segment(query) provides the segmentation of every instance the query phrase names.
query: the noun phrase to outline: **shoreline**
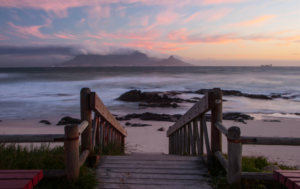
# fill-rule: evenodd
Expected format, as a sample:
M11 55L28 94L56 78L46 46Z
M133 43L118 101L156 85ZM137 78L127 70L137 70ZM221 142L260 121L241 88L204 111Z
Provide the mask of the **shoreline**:
M147 152L168 154L168 139L166 136L166 132L170 126L171 126L176 122L160 121L149 121L141 120L136 118L135 119L119 121L123 127L124 126L128 133L128 135L125 139L126 147L127 145L126 153L139 152ZM245 124L231 120L223 120L223 124L228 128L232 126L236 126L240 127L242 136L258 136L275 137L273 136L282 137L300 137L300 119L293 118L262 116L262 119L250 120L246 120L247 124ZM61 118L67 115L54 117L12 120L3 120L0 124L0 128L1 134L64 134L64 126L55 126ZM274 146L252 145L243 145L243 156L263 156L267 157L269 161L275 161L281 164L289 166L300 166L300 151L298 146ZM125 126L126 121L132 123L149 124L153 126L137 127ZM222 145L224 154L227 150L227 141L223 135ZM51 122L51 125L47 125L43 123L38 122L43 119L45 119ZM279 122L264 122L263 119L274 119L281 121ZM62 143L51 143L51 147L64 144ZM208 131L210 137L210 127L211 123L207 121ZM157 131L160 127L165 127L165 131ZM81 116L73 115L73 117L78 118ZM34 146L39 145L39 143L34 143Z

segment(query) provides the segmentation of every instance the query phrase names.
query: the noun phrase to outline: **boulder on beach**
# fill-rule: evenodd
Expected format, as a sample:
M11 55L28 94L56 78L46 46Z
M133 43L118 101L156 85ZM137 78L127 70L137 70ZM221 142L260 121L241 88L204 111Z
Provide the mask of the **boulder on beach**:
M79 119L74 118L67 116L63 118L57 123L57 125L61 125L74 124L80 124L81 122L81 120Z
M157 130L159 131L165 131L165 129L166 128L162 127Z
M38 123L43 123L49 125L51 125L51 123L47 120L42 120Z
M131 127L140 127L151 126L153 125L147 124L135 123L136 124L131 124Z
M130 120L136 118L140 118L142 120L146 120L163 121L168 121L175 122L183 115L177 114L172 115L166 114L158 114L147 112L146 113L138 114L127 114L126 116L122 117L116 117L116 119L120 121L125 120Z

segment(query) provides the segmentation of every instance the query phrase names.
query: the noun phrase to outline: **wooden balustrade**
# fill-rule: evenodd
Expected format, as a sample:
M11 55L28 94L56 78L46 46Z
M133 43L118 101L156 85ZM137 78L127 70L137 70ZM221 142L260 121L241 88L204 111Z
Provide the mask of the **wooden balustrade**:
M105 106L95 92L91 92L90 88L83 88L80 93L81 124L77 125L67 125L64 129L66 134L52 134L30 135L0 135L0 142L5 143L18 143L25 142L23 143L36 142L64 142L65 152L65 170L56 170L46 171L46 177L56 177L65 175L70 180L76 180L79 176L79 168L84 164L86 160L91 161L92 157L91 156L95 146L99 147L100 152L102 151L103 147L109 144L118 144L122 146L124 153L125 138L127 134L126 130L119 123ZM81 153L79 156L79 138L81 135ZM92 121L92 111L94 111L94 118Z

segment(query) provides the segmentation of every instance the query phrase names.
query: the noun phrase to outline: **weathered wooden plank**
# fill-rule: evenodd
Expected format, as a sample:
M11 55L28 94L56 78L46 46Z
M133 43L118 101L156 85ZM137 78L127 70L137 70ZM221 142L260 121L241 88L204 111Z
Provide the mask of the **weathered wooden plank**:
M211 141L210 146L211 144L211 151L213 157L216 150L222 152L222 133L215 127L215 123L218 122L222 123L222 92L220 88L214 88L213 91L213 97L209 99L211 100L210 104L213 104L213 108L211 111Z
M194 150L193 152L194 148L193 135L193 133L191 123L188 123L188 128L189 136L190 150L191 150L190 153L191 154L195 155Z
M164 184L169 184L174 185L178 184L187 186L190 185L197 185L205 183L207 181L195 180L172 180L154 179L144 179L126 178L116 178L102 177L98 177L101 182L110 183L118 183L137 184L157 184L155 185Z
M79 166L82 166L84 163L89 154L89 150L84 150L81 154L79 158Z
M264 137L246 136L241 136L242 144L244 145L248 144L255 145L285 145L296 146L300 146L300 138L281 137Z
M182 146L183 146L182 142L182 138L181 135L182 137L181 129L180 129L176 132L178 132L178 136L179 146L179 153L177 154L181 155L182 153Z
M194 125L192 125L193 131L193 138L192 143L193 141L192 150L192 154L195 155L198 153L196 151L197 147L196 136L197 138L196 134L197 136L195 125L194 120L190 123Z
M294 189L300 189L300 182L296 182L294 185Z
M97 115L96 128L96 135L95 139L96 137L95 141L95 145L98 146L99 146L101 142L100 135L101 137L100 132L100 119Z
M89 123L87 122L89 121L83 121L78 125L78 129L80 134L87 128Z
M23 180L0 180L0 188L3 189L31 189L33 188L33 184L31 180L29 179L25 179Z
M300 178L287 178L287 180L285 186L290 189L293 189L294 187L294 183L296 182L300 182Z
M91 151L93 150L92 141L92 112L90 108L90 96L91 90L88 88L82 88L80 92L80 106L81 118L81 122L86 121L88 122L88 125L84 131L80 134L81 136L81 152L85 150L89 150Z
M33 181L33 185L35 185L39 182L39 178L38 173L22 173L6 174L2 173L2 175L0 172L0 180L31 180ZM1 189L1 185L0 187Z
M150 156L105 156L106 160L114 159L125 160L156 160L154 161L161 160L165 161L172 160L200 160L202 159L197 156L188 156L170 155L154 155Z
M64 127L65 137L64 148L65 146L65 157L64 155L65 168L66 176L69 181L73 181L79 178L79 168L80 170L79 161L79 136L78 125L68 125Z
M22 143L39 142L63 142L64 140L64 134L36 134L32 135L0 135L0 143Z
M185 153L185 149L184 136L184 128L179 129L181 130L181 143L182 145L181 154L184 154Z
M228 155L227 157L228 161L227 180L229 184L235 183L240 181L241 180L242 166L242 145L243 144L234 142L235 141L239 141L241 137L240 136L241 132L239 127L233 126L228 129Z
M106 168L98 167L96 171L97 175L99 173L107 173L111 172L124 173L139 173L158 174L176 174L183 175L181 174L195 175L199 175L206 174L207 176L207 171L208 171L206 167L201 169L151 169L139 168L135 169L127 168Z
M124 165L116 164L105 163L100 166L103 168L127 168L136 169L140 168L157 169L197 169L204 168L205 166L204 164L192 165L173 164L135 164L137 163L131 164L122 164Z
M203 155L204 153L204 135L203 128L203 124L201 124L201 118L199 118L200 122L200 151L199 155Z
M271 181L275 180L272 173L268 173L254 172L242 172L241 177L242 179L249 180L267 180Z
M148 164L146 163L153 164L161 165L168 164L172 164L189 165L197 165L202 164L204 163L200 160L138 160L134 159L130 160L126 159L106 159L105 158L104 163L117 164L131 164L135 163L139 164L143 163Z
M162 189L197 189L201 188L202 189L211 189L211 188L207 183L203 183L199 185L187 185L189 186L183 185L160 185L152 184L154 185L148 184L147 185L141 184L123 184L117 183L119 184L107 183L99 183L97 187L95 188L100 189L102 188L117 189L123 188L128 189L159 189L157 188Z
M189 154L188 147L188 129L186 124L183 128L184 130L184 145L185 151L184 152L185 154Z
M217 151L213 154L215 154L215 156L224 168L226 171L227 173L228 169L228 161L227 160L220 151Z
M202 116L201 119L201 123L203 128L205 143L206 148L207 156L211 156L210 144L208 136L207 126L206 124L206 120L205 116Z
M209 100L208 94L207 94L204 96L191 108L172 126L167 132L167 136L169 136L174 132L179 129L183 126L187 124L197 117L202 114L204 114L212 108L209 104L208 100Z
M286 183L287 178L300 178L300 173L295 172L295 173L290 172L292 173L285 173L281 172L280 174L279 172L279 178L280 184L281 182L284 186Z
M95 92L91 92L90 97L90 107L93 111L97 113L97 115L104 119L117 130L124 136L126 137L127 136L127 132L114 117L106 107Z
M228 131L226 127L221 123L220 122L216 122L215 125L216 128L219 129L220 133L221 131L226 137L228 135Z
M279 174L282 173L296 173L294 172L299 173L300 173L300 170L275 170L274 172L273 170L273 175L274 179L278 180L279 182Z
M98 120L96 120L98 116L96 114L95 112L94 117L94 119L92 121L92 145L94 149L95 143L96 131L97 121Z
M193 121L194 127L195 131L194 129L195 135L197 146L198 155L202 154L201 153L201 145L198 129L198 119L197 118Z
M169 179L188 180L192 180L196 179L203 180L207 180L210 178L207 176L198 175L194 175L182 174L183 175L177 174L156 174L138 173L116 173L114 172L104 173L105 172L96 175L109 177L115 178L113 177L126 178L136 178L159 179Z

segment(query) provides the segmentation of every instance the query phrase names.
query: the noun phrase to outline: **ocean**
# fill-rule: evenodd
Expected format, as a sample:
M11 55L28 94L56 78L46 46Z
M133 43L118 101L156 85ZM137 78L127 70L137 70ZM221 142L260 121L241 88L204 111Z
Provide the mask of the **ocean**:
M81 88L87 87L96 92L107 107L113 114L120 115L124 115L130 113L140 113L147 112L171 114L184 114L194 103L183 103L177 108L142 108L138 106L139 102L124 102L116 100L122 93L135 89L143 91L194 91L205 88L207 89L218 87L225 90L238 90L244 93L269 95L272 93L278 93L282 94L286 97L294 97L291 99L280 99L268 100L252 99L244 97L228 96L222 97L228 101L223 103L223 112L241 112L251 114L268 114L299 117L295 115L289 115L295 113L300 113L300 84L299 79L300 67L90 67L78 67L68 68L49 67L45 68L0 68L0 119L19 119L38 118L80 114L80 105L79 101ZM180 98L189 99L193 97L202 97L202 95L190 93L184 93L177 96Z

